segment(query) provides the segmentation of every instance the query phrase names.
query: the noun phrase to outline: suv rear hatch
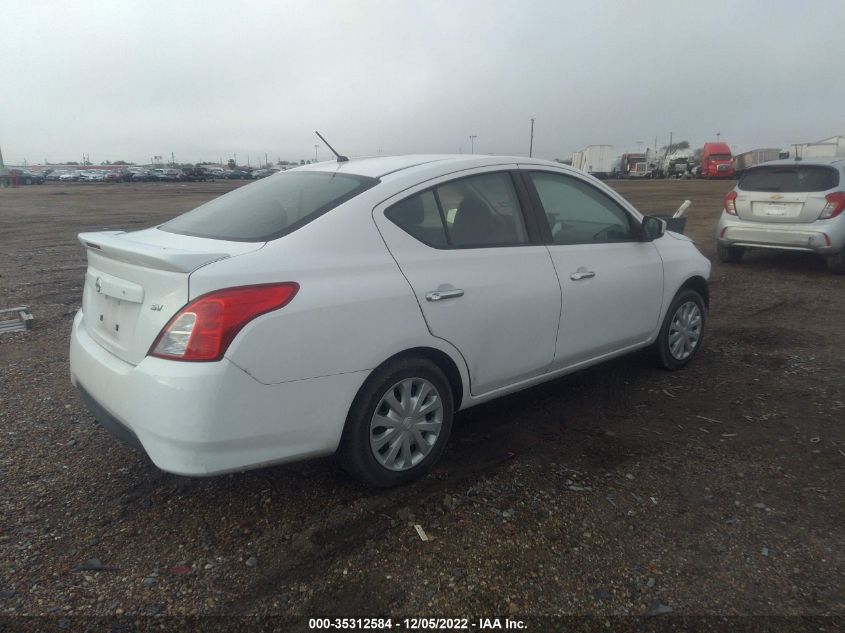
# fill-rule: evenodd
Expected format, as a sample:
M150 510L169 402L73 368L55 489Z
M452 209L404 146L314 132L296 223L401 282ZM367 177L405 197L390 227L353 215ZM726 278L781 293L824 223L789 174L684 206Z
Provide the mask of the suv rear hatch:
M817 220L827 202L825 196L839 185L839 171L833 167L822 165L779 165L759 166L748 170L737 185L737 196L735 203L738 217L743 220L773 223L809 223Z
M78 239L87 249L88 260L82 306L86 331L96 342L119 358L134 365L143 360L156 337L174 314L189 301L189 273L209 263L260 249L265 242L234 242L173 234L155 228L130 233L116 232L82 233Z

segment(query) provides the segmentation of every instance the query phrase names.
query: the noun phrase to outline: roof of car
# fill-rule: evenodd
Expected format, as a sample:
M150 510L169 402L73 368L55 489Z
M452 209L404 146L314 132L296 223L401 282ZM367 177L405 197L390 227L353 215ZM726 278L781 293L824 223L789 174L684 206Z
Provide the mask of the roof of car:
M845 157L840 156L838 157L815 157L795 159L783 159L762 163L756 166L778 166L813 165L834 165L845 164Z
M510 156L470 155L465 154L453 155L425 154L423 155L406 155L354 158L344 162L326 161L298 167L296 171L332 171L370 177L379 178L398 172L425 165L430 166L434 163L440 163L446 171L503 164L523 163L561 165L533 158Z

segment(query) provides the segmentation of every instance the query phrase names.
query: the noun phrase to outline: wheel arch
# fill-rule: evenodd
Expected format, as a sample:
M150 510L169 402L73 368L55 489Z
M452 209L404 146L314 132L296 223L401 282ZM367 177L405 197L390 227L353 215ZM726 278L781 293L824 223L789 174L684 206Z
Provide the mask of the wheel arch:
M707 280L703 277L699 275L694 275L686 280L679 288L678 292L687 289L692 289L699 293L702 297L706 307L709 311L710 303L709 286Z
M445 374L453 393L453 403L455 411L460 410L465 391L463 376L455 360L448 353L433 347L419 346L404 350L389 357L371 372L371 375L384 366L405 358L424 358L435 364Z

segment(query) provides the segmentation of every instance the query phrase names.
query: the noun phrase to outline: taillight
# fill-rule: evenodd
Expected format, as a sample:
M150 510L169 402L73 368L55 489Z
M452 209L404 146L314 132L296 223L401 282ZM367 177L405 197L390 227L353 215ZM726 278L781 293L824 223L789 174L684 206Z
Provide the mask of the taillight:
M845 208L845 192L834 192L826 196L826 205L822 210L819 219L828 219L838 216Z
M724 208L727 213L731 215L737 215L735 203L737 196L737 191L731 191L725 196L724 203Z
M185 306L169 321L150 348L149 355L160 358L187 361L215 361L220 360L239 331L250 321L261 315L282 308L290 302L298 291L299 285L293 281L284 283L248 286L218 290L199 297Z

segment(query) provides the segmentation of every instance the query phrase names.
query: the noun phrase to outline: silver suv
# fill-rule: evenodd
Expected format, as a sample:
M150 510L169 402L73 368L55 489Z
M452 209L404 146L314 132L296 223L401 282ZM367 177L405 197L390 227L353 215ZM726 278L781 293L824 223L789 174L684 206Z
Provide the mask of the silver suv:
M814 252L826 256L829 270L845 274L845 187L845 157L772 161L747 170L735 188L726 195L722 214L717 229L717 244L719 259L724 262L739 262L747 247L753 247Z

